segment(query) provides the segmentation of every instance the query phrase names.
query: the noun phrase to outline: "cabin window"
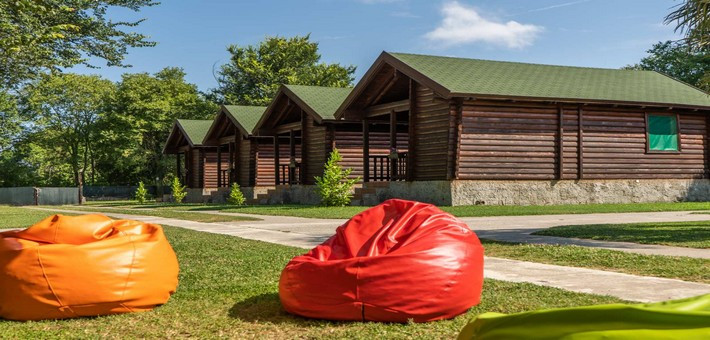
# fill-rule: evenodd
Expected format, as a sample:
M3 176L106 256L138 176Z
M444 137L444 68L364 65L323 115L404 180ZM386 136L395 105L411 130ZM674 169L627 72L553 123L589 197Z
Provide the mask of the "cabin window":
M653 152L658 152L669 151L671 152L680 150L679 145L678 119L676 115L648 114L647 117L647 135L648 151Z

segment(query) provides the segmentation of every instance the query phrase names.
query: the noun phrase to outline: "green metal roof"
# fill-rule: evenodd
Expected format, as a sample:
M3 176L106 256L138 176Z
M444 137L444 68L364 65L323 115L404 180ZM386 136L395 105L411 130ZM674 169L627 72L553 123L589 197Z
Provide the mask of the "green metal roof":
M353 89L351 88L345 88L298 85L283 85L307 105L319 116L323 119L332 120L336 119L335 114L337 110Z
M546 65L434 56L397 53L388 53L393 57L448 90L450 96L481 95L516 97L588 100L639 103L670 104L692 106L710 106L710 98L707 93L655 71L625 70Z
M263 114L267 107L257 106L247 106L229 105L225 105L225 110L226 108L228 114L244 128L247 132L251 133Z
M198 120L178 119L177 122L181 129L185 132L186 136L194 146L202 145L202 142L208 131L213 122L212 120Z

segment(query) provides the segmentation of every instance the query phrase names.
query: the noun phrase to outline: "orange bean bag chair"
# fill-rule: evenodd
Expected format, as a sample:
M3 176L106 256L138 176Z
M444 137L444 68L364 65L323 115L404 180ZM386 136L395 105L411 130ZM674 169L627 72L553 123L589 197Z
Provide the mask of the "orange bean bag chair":
M159 305L166 303L178 285L178 264L177 259L160 226L129 220L114 220L102 215L89 215L74 217L54 215L23 231L8 231L0 233L0 318L19 320L59 319L147 311Z
M287 312L311 318L336 320L398 322L423 322L451 318L463 313L480 302L483 279L483 248L474 232L462 221L430 204L401 200L389 200L355 216L336 230L336 234L304 255L293 258L282 272L279 284L279 293L282 304Z

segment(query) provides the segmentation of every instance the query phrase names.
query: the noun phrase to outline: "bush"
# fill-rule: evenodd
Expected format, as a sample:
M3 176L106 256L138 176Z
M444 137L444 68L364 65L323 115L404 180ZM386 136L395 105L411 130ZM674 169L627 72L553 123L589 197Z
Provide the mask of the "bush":
M338 164L342 161L342 157L336 148L330 154L328 161L325 166L324 172L322 177L318 176L315 177L319 194L321 197L321 204L325 206L345 206L349 204L352 198L352 189L355 183L359 182L359 178L353 179L347 179L352 171L351 168L344 169Z
M177 177L175 177L172 182L171 186L173 199L174 199L175 203L182 203L187 194L186 189L186 187L182 185Z
M230 204L239 206L244 205L244 204L246 200L242 192L241 192L239 184L235 183L233 183L230 192L229 196L226 201Z
M149 198L148 192L143 182L139 182L139 183L138 187L135 192L135 200L140 204L144 204Z

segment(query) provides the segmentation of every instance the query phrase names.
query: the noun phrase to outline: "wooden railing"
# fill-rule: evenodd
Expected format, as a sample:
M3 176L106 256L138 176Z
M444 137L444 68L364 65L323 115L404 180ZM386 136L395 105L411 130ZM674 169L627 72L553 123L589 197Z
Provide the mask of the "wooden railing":
M279 175L277 179L277 185L286 184L300 184L300 179L301 163L296 162L294 167L292 167L288 164L283 164L279 165Z
M230 182L229 179L229 170L227 169L223 169L225 170L221 170L219 174L221 187L228 187Z
M370 173L369 176L370 181L399 181L406 180L407 168L407 152L401 152L397 154L397 158L393 159L388 155L377 155L369 156Z

